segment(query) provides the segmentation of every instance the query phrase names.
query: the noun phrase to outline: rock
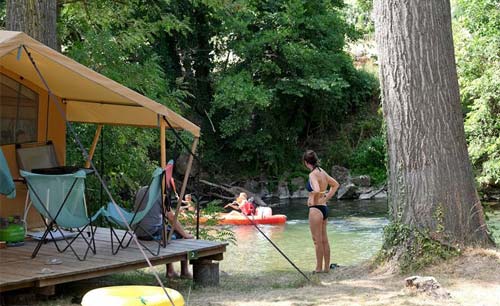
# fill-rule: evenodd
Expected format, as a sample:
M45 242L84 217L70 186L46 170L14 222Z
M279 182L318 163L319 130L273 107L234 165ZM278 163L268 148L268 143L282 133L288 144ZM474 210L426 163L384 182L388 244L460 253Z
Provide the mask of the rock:
M366 175L359 175L361 176L356 176L351 178L351 182L356 185L362 187L370 187L371 185L371 180L370 176Z
M358 195L357 191L358 189L358 187L351 183L347 183L349 184L341 185L337 192L337 199L356 199Z
M294 177L291 181L292 188L297 189L305 188L305 181L303 177Z
M363 200L372 199L376 193L378 191L374 190L369 190L371 191L365 192L360 193L358 198L359 200Z
M305 188L305 179L302 177L296 177L291 180L291 190L293 190L292 195L291 193L291 198L307 198L308 196L308 192Z
M175 162L175 172L183 178L186 170L189 158L189 154L185 153L184 153L179 156ZM191 177L196 176L199 170L198 163L193 157L192 167L191 168L190 175Z
M254 193L258 193L259 189L259 183L257 181L253 180L248 180L250 181L246 181L243 186L244 188Z
M272 194L268 189L265 184L261 184L260 188L259 186L259 191L258 193L261 198L267 198L272 197Z
M382 190L382 191L376 194L373 198L376 199L386 199L387 197L387 192L386 190Z
M443 289L441 285L437 281L434 277L430 276L424 276L426 277L418 276L412 276L405 279L405 286L408 290L425 293L428 295L438 298L449 298L451 297L450 293Z
M350 172L347 168L340 166L336 165L332 167L331 172L331 176L341 185L343 185L351 182Z
M368 199L377 198L375 197L382 193L386 198L385 186L375 190L370 190L369 192L365 192L360 194L359 197L360 200L364 200Z
M297 199L304 198L308 198L309 194L310 193L306 190L304 189L301 189L294 191L291 196L291 198L295 198Z
M289 191L287 182L283 181L280 181L278 185L278 189L274 196L276 196L281 199L290 198L290 193Z

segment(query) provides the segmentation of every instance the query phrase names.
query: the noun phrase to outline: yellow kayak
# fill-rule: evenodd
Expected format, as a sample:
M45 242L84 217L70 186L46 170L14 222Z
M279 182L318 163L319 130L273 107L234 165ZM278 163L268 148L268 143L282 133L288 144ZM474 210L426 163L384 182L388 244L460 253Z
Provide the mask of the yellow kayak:
M151 286L115 286L111 287L105 287L92 290L85 294L82 300L82 306L100 306L104 305L123 306L171 306L172 304L167 296L161 287ZM167 292L174 304L173 306L184 306L185 302L183 296L177 291L166 287Z

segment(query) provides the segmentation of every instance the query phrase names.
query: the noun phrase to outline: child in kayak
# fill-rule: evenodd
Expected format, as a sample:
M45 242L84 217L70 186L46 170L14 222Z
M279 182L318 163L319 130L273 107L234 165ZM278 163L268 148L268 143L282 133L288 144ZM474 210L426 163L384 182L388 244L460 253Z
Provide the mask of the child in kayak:
M242 192L235 201L224 206L224 208L230 208L235 209L229 213L231 214L238 213L242 212L241 213L243 214L248 215L253 215L255 212L255 208L252 202L247 200L247 194L244 192Z

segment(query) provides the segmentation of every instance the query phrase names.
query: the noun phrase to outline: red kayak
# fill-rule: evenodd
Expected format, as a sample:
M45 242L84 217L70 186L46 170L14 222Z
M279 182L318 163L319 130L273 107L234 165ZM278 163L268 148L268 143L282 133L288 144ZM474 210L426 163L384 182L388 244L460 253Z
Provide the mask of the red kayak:
M241 213L231 212L233 213L219 213L217 218L220 225L251 225L252 221L256 224L284 224L287 220L286 215L279 214L273 215L272 213L272 209L268 207L259 207L256 211L256 215L252 215L246 216ZM199 220L200 224L205 224L209 219L205 216L200 216ZM180 218L184 218L182 214Z
M236 214L221 214L220 217L219 224L228 225L251 225L252 221L256 224L284 224L287 219L286 215L282 215L280 214L276 215L264 216L255 215L245 216L241 214Z

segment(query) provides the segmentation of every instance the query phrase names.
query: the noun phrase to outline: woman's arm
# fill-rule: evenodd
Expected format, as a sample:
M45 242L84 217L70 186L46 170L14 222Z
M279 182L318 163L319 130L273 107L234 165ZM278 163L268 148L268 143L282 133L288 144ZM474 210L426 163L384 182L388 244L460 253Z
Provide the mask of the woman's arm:
M327 192L325 196L327 201L331 199L334 195L338 189L340 185L339 184L337 181L327 174L325 172L325 176L326 174L328 184L330 187L329 191Z
M312 189L312 191L310 191L310 194L317 194L321 193L320 188L319 182L317 176L312 173L310 173L309 176L309 182Z

